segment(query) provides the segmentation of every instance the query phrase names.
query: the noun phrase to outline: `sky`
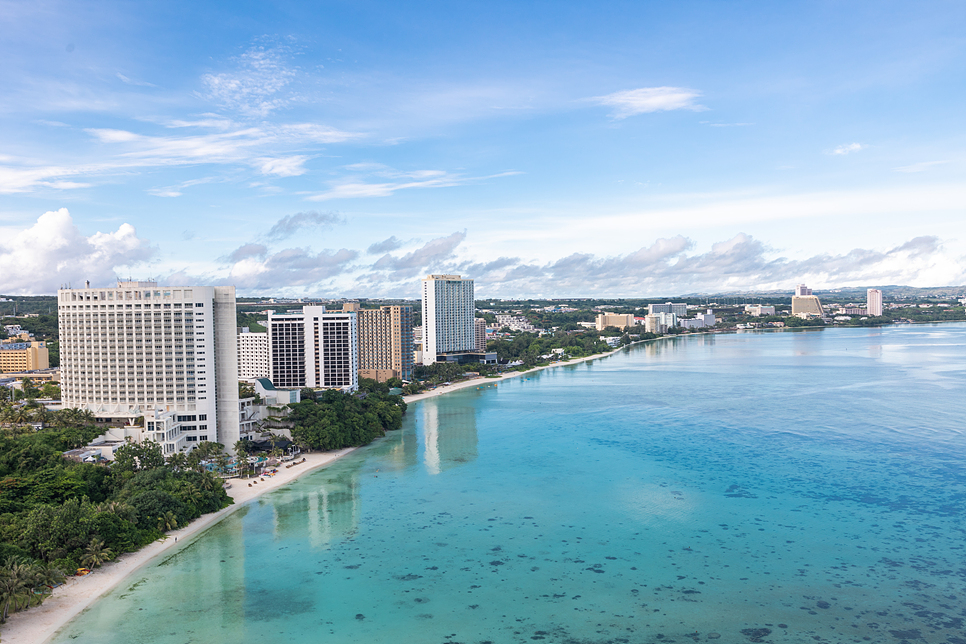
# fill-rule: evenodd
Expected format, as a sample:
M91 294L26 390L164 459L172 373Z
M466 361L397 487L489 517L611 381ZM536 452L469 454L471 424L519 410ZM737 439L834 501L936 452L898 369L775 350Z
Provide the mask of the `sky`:
M420 278L431 273L458 273L475 279L479 297L643 297L732 291L886 285L941 286L966 283L966 2L810 1L553 2L246 2L0 1L0 294L46 294L68 284L112 285L118 278L155 279L164 284L234 284L240 296L418 297Z

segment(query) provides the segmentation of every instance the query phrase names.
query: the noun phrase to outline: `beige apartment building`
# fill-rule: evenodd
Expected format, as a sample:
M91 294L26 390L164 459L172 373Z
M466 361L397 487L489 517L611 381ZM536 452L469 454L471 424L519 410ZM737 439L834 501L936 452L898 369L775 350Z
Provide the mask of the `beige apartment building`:
M0 344L0 373L22 372L49 368L49 356L45 341L32 341L30 342L7 342Z
M635 326L636 323L634 314L627 314L601 313L596 317L596 330L601 331L608 327L612 326L622 330L628 327Z
M358 303L345 303L343 311L353 311L357 314L359 378L367 378L382 382L395 378L408 381L413 378L413 339L412 306L384 306L378 309L361 309Z

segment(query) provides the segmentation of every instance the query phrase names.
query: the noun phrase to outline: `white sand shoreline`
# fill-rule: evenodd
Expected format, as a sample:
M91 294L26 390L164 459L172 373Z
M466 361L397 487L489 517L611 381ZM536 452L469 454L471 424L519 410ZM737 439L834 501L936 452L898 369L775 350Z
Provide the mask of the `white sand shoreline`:
M41 644L50 640L61 628L100 598L157 557L187 543L204 531L255 498L280 487L311 471L328 465L356 448L350 448L333 452L305 454L307 462L288 469L282 467L278 475L247 487L250 480L230 479L232 487L227 491L234 501L233 505L218 512L202 516L184 528L170 532L167 539L155 542L136 552L124 554L84 577L69 577L67 583L59 588L40 606L10 615L0 631L0 640L4 644ZM550 368L576 364L610 356L624 349L620 347L609 352L553 363L528 370L502 374L499 378L477 378L436 388L428 392L404 397L405 402L409 404L462 389L506 380Z
M607 357L619 352L627 347L620 347L609 352L563 361L554 362L547 365L535 367L526 371L516 371L502 374L497 378L480 377L448 385L442 386L427 392L402 397L407 404L446 394L462 389L489 384L494 384L512 378L531 374L535 372L561 366L573 365L592 360ZM638 341L626 346L631 346L642 341Z
M230 479L231 488L227 490L235 504L216 512L202 516L181 529L169 532L166 539L152 543L136 552L124 554L84 577L69 577L67 583L55 589L52 595L40 606L9 615L7 622L0 629L0 640L4 644L40 644L46 642L67 623L105 594L126 580L138 570L163 554L189 543L202 532L249 502L270 491L277 489L309 472L326 466L357 448L349 448L332 452L303 454L307 462L288 468L280 467L278 475L253 483L254 479Z

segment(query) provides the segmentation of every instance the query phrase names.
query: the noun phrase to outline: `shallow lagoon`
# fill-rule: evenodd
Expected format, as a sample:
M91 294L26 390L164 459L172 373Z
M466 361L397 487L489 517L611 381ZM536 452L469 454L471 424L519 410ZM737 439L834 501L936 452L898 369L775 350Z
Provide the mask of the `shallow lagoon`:
M241 509L173 554L150 565L67 626L54 641L86 643L225 643L270 641L439 643L520 642L930 642L966 643L966 473L963 407L966 391L966 323L877 329L836 329L689 337L640 345L613 357L450 394L411 405L404 429Z

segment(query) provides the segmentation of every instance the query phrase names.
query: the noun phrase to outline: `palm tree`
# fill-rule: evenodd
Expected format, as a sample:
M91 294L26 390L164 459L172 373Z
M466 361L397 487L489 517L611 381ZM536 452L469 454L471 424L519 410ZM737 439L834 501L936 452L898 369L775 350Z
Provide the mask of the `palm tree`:
M180 496L182 500L187 501L194 505L196 505L202 501L203 496L198 487L190 483L183 483L180 492Z
M4 623L10 611L11 603L14 611L27 607L33 592L33 588L39 583L33 565L13 557L8 557L0 571L0 623Z
M239 469L239 475L244 477L248 469L248 454L246 448L245 441L239 440L234 444L235 451L236 463Z
M23 404L10 412L9 421L16 425L23 425L28 424L31 418L30 412Z
M133 507L125 503L118 501L106 501L96 505L96 510L99 512L109 512L129 521L133 522L135 511Z
M40 429L42 430L47 422L52 418L52 414L42 405L33 409L31 415L31 420L40 423Z
M5 623L9 612L10 603L14 603L14 610L16 610L16 604L24 592L23 583L6 569L0 572L0 623Z
M66 579L65 573L59 568L49 563L40 563L35 565L35 571L39 580L44 586L49 588L64 583Z
M164 513L164 515L158 518L158 529L165 532L170 530L177 529L178 525L176 517L172 511L168 511Z
M188 464L187 456L182 452L177 452L168 457L167 462L170 467L177 471L181 471L187 468Z
M113 558L113 552L108 548L104 548L104 541L100 540L95 537L85 549L85 553L81 561L83 565L89 568L94 568L99 566Z

